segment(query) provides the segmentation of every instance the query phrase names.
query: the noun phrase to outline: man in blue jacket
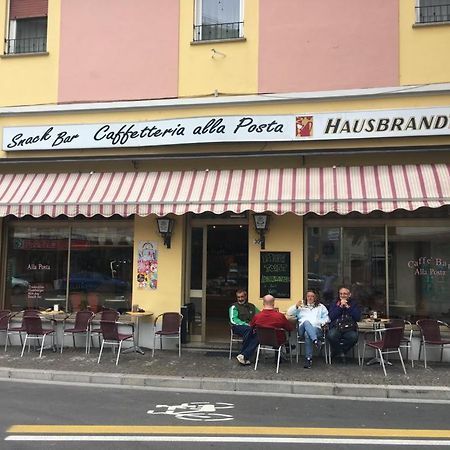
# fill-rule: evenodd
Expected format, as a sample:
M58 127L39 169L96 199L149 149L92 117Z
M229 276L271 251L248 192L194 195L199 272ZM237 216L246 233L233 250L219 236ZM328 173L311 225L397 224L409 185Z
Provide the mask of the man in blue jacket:
M345 287L340 287L339 292L339 297L337 301L329 305L330 328L327 337L330 343L332 352L332 356L340 356L345 363L345 355L358 341L358 335L357 326L354 330L340 331L337 326L339 319L346 315L351 317L356 324L361 318L361 311L359 305L351 301L351 293L349 289Z
M233 333L243 337L243 344L240 352L237 356L239 363L243 365L249 365L250 362L244 355L249 344L249 339L253 331L249 324L252 319L259 311L254 304L247 302L247 292L243 289L238 289L236 292L236 302L231 305L229 309L229 320L232 327Z

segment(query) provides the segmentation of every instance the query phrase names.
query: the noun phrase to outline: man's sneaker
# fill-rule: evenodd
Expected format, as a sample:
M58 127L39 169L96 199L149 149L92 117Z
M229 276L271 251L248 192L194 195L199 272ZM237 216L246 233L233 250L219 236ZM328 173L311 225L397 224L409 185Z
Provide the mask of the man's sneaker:
M305 358L304 368L307 369L311 369L312 367L312 359L308 358Z
M240 354L239 353L236 357L236 358L241 365L250 365L251 363L250 361L245 359L244 355Z

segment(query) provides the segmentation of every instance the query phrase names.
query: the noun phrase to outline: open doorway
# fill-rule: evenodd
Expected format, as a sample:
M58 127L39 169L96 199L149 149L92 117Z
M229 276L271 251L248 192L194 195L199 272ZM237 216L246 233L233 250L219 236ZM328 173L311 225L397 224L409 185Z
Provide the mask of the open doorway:
M229 333L228 308L235 300L235 292L237 288L247 289L248 283L248 225L207 225L206 278L206 318L205 327L206 341L223 341L228 339Z

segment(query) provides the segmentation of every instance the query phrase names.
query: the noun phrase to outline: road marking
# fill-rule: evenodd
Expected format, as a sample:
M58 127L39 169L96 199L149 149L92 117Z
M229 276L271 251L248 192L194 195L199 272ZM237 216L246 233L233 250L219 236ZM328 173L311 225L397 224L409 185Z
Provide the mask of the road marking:
M58 436L47 436L43 435L31 436L16 435L5 438L8 441L30 441L35 442L39 441L56 442L56 441L63 442L115 442L119 441L136 442L186 442L209 443L266 443L278 445L283 444L311 444L332 445L341 444L350 445L413 446L450 446L450 440L423 440L383 439L361 439L339 438L293 438L271 437L246 437L238 436L234 437L224 436L140 436L125 436L121 435L113 436L103 436L99 435L85 436L66 436L62 435Z
M450 439L450 430L426 429L392 429L370 428L330 428L308 427L267 427L203 426L156 426L134 425L14 425L7 429L7 433L34 434L63 434L96 435L120 434L125 435L138 434L142 435L155 434L194 434L199 435L212 434L217 435L266 436L270 435L285 436L330 436L375 437L398 438L402 437L411 438L425 438Z

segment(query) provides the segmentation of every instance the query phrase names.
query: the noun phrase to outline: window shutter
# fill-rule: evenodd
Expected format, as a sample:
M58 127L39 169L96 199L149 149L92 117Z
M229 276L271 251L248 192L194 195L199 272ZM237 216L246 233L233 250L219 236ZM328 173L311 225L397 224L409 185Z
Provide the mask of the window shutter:
M10 0L10 20L38 17L46 17L48 13L48 0Z

